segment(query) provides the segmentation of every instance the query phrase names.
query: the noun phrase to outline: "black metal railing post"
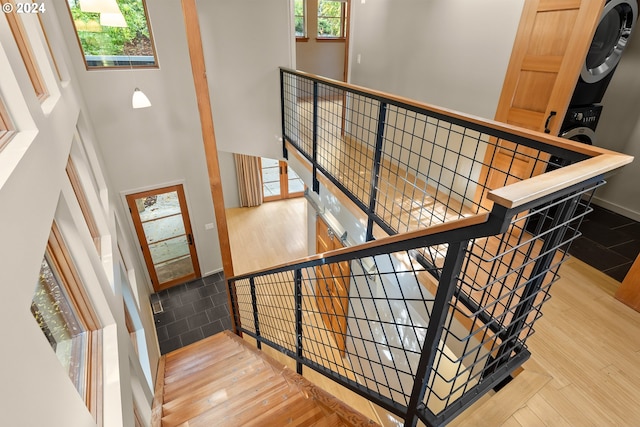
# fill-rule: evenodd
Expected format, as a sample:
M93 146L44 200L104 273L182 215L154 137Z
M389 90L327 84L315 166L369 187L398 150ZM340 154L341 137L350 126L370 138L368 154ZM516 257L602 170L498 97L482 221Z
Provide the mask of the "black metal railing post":
M255 284L254 277L249 278L250 287L250 291L252 302L252 306L253 312L255 333L257 338L257 347L261 350L260 332L258 310L258 306L257 301Z
M313 169L312 174L312 186L314 192L319 193L319 182L317 178L317 168L318 160L317 155L318 133L318 82L314 80L313 85L313 125L312 148L312 155L313 159L312 166Z
M460 272L469 240L461 242L450 243L448 249L434 302L420 359L416 373L411 395L407 408L407 414L405 420L405 427L414 427L418 423L419 407L423 401L427 385L434 362L437 350L439 346L444 324L448 315L448 307L456 287L457 278Z
M238 305L237 301L236 286L235 281L227 280L227 289L229 301L231 305L229 308L231 320L233 331L237 336L242 336L242 328Z
M371 172L371 179L370 194L369 207L366 237L367 241L373 240L373 228L378 190L378 182L384 137L384 131L386 119L387 107L387 103L381 102L380 104L376 137L376 144L374 154L373 168Z
M295 301L296 333L296 356L297 354L296 370L298 374L302 375L302 363L303 351L302 342L303 338L302 323L302 315L303 311L302 302L302 270L296 269L294 274L295 288Z
M280 68L280 89L281 111L281 127L283 158L288 159L288 151L286 148L286 140L285 135L286 135L285 106L285 101L284 78L284 71Z

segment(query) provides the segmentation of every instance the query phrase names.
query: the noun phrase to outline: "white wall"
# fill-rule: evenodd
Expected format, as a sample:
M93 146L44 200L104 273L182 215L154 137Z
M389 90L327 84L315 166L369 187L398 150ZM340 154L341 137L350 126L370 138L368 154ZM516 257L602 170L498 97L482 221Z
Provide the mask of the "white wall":
M493 119L524 3L523 0L487 0L479 2L464 0L378 0L365 2L352 1L352 18L350 58L350 82L356 84L404 96L413 99L483 117Z
M345 42L341 40L329 41L317 41L317 20L318 0L307 0L306 4L307 32L307 37L304 41L300 40L296 42L296 62L295 69L342 81L344 80Z
M37 16L21 16L38 65L51 96L42 104L37 100L20 54L6 19L0 19L0 93L18 133L0 152L0 264L1 277L0 284L4 306L0 313L0 321L3 325L3 351L0 357L0 394L2 425L51 426L91 426L96 424L32 315L30 308L52 222L56 219L75 266L103 328L103 370L104 426L133 425L133 394L137 395L142 417L149 420L152 391L147 376L154 376L159 353L155 335L147 336L145 341L149 352L143 364L133 350L125 324L122 304L123 286L128 286L147 305L135 307L140 326L153 332L153 320L149 312L147 287L139 272L142 266L129 256L135 246L118 237L114 207L117 196L112 192L100 158L96 156L95 137L91 124L83 120L87 112L57 18L66 15L66 10L56 10L53 2L48 2L42 19L62 76L62 81L58 80ZM95 184L83 185L101 236L101 254L96 249L65 170L69 155L78 155L77 128L82 132L87 156L74 157L82 178L94 173ZM123 272L120 250L127 259L130 270ZM130 385L134 377L138 385L135 392ZM128 285L121 277L128 276Z
M225 205L225 208L233 208L240 207L240 199L238 190L238 186L235 163L233 153L218 151L221 178L223 189Z
M86 70L67 11L63 9L59 15L80 87L87 104L87 121L93 123L100 151L111 179L112 191L117 194L126 194L179 183L184 185L201 271L205 275L221 270L222 264L216 229L206 230L205 224L215 222L200 124L180 2L148 2L147 6L156 47L159 69L141 70ZM153 107L137 110L131 109L131 96L135 87L140 87L151 100ZM118 211L126 222L123 226L132 234L133 227L122 198L118 204Z
M295 54L291 3L287 0L199 0L197 3L215 126L216 138L219 150L277 159L281 158L282 148L278 138L282 135L280 109L279 66L292 67ZM169 28L172 35L177 32L175 28Z
M636 160L631 164L626 166L608 180L608 184L598 191L596 195L596 203L640 222L640 191L637 184L640 180L640 109L637 104L640 96L640 31L636 28L616 70L602 101L603 107L602 115L596 130L597 141L596 145L635 156Z

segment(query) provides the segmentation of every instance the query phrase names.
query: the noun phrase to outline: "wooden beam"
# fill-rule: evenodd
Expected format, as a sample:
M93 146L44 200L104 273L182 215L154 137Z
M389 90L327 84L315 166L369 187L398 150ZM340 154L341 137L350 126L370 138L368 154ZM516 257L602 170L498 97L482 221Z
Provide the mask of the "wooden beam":
M200 28L195 0L182 0L182 6L191 64L201 125L211 192L214 204L214 208L225 277L229 278L234 276L223 195L217 150L209 91L204 58Z

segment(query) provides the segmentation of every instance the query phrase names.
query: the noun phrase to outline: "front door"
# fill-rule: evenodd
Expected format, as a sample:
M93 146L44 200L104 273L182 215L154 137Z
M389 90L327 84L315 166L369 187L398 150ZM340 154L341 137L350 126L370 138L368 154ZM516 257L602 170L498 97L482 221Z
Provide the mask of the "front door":
M182 184L133 194L126 196L128 205L155 292L200 277L200 273L196 251Z

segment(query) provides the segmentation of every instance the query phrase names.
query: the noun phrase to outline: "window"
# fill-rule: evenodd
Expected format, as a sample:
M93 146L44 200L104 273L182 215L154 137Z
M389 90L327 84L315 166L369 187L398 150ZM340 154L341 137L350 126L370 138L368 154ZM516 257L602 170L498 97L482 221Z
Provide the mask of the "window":
M0 98L0 152L4 146L10 140L14 133L12 124L10 120L7 112Z
M37 14L40 26L41 26L45 41L55 68L55 70L59 80L62 80L62 75L51 46L44 24L42 20L41 14Z
M99 254L101 253L100 232L92 212L81 182L76 168L71 158L69 156L66 171L81 209L83 216L88 227L95 246Z
M294 170L290 168L286 162L273 159L261 158L261 167L263 187L263 201L270 201L303 196L304 195L305 185L301 178L296 174Z
M318 14L317 37L329 39L344 38L346 34L345 27L346 2L336 1L332 1L318 0Z
M306 25L306 0L295 0L294 5L295 31L296 38L307 38Z
M66 0L69 8L81 48L83 52L87 69L101 69L107 67L157 67L157 63L151 30L144 0Z
M56 223L54 223L50 235L31 306L31 312L51 346L57 357L97 422L101 425L99 384L101 383L100 368L101 354L100 347L101 339L99 322L62 239Z
M15 12L15 4L14 0L0 0L3 5L7 4L11 4L14 12L4 14L7 20L25 65L28 74L38 99L42 102L49 96L41 74L36 62L35 57L30 44L24 27L19 14Z

